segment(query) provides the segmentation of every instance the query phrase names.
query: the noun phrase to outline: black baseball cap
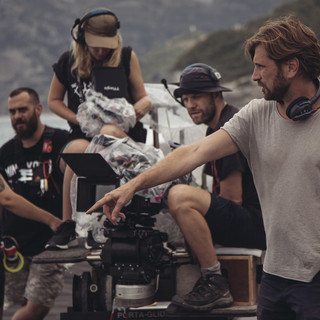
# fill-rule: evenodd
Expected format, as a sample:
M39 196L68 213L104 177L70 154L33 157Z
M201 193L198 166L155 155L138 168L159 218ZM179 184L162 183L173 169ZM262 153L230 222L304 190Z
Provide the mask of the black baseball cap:
M197 93L206 92L210 93L210 92L233 91L226 87L221 86L220 83L221 76L219 72L215 69L205 64L200 63L196 63L189 66L184 69L180 77L179 86L174 92L174 97L179 98L184 94Z

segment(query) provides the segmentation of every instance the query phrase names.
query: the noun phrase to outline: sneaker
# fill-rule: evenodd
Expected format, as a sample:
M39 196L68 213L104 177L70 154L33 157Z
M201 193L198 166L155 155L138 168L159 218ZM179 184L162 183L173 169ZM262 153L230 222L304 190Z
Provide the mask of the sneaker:
M59 226L54 234L49 240L45 247L45 248L49 250L66 249L76 246L78 242L76 238L76 234L75 230L76 224L73 220L68 220L64 222Z
M181 297L177 296L177 295L172 298L172 303L177 306L190 310L203 311L209 311L214 308L222 308L231 306L233 303L233 299L230 293L228 284L226 279L223 275L215 274L209 278L205 278L201 277L196 283L192 291L189 293Z
M87 240L86 238L85 247L87 249L101 249L103 244L101 243L96 242L94 239L93 234L92 236L92 231L90 231L92 230L88 231Z

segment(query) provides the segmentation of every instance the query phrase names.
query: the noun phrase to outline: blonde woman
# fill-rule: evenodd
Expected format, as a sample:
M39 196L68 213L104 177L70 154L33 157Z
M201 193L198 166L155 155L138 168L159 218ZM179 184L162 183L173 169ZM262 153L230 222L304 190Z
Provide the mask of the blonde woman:
M89 11L84 17L76 20L71 32L73 38L71 51L65 52L53 66L54 73L48 98L48 105L51 111L68 121L71 130L69 143L63 151L69 153L75 153L84 152L90 142L82 131L76 118L78 107L85 99L84 90L92 86L91 74L93 69L101 67L108 67L105 76L112 87L113 78L122 79L121 88L122 96L117 98L125 98L133 105L136 115L137 122L135 127L129 130L127 134L115 125L110 124L103 127L101 133L121 138L129 135L134 141L145 142L146 138L146 131L139 120L151 109L151 101L146 93L137 56L131 47L123 47L119 29L120 23L116 15L111 11L105 8L99 8ZM67 222L48 243L48 247L64 249L68 248L68 243L75 238L75 224L71 221L72 213L70 198L70 184L73 172L70 168L66 167L64 178L63 197L63 220ZM67 94L67 104L63 101ZM110 77L107 76L110 71Z

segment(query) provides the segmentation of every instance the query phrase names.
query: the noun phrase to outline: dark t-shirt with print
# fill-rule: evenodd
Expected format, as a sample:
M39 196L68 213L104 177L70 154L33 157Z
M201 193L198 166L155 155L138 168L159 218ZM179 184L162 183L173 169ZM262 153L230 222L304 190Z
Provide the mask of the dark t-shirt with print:
M15 137L3 145L0 150L0 166L2 169L1 173L13 190L24 197L37 206L52 213L61 219L62 213L62 196L63 176L58 166L58 158L62 147L66 144L68 137L68 132L65 130L50 128L52 135L48 138L43 135L37 144L30 148L23 148L20 140ZM42 251L46 243L52 235L52 231L47 225L17 216L9 211L4 210L2 224L1 222L2 234L13 236L18 242L20 251L25 255L34 255ZM47 153L42 152L47 138L53 143L49 147L51 152ZM46 191L46 185L48 186Z
M55 64L53 64L53 69L58 79L65 87L67 92L67 106L75 113L77 113L78 107L85 99L84 91L89 88L93 87L92 81L91 77L84 79L80 79L77 75L76 71L71 72L71 69L74 62L74 59L71 54L71 50L63 53ZM132 47L122 47L121 60L117 69L121 74L121 78L126 79L123 90L120 91L125 93L124 94L123 98L126 98L129 103L133 103L130 87L130 84L128 79L130 74L130 63L132 51ZM141 122L138 122L135 127L130 129L128 135L136 141L145 142L146 136L146 131L143 127ZM79 126L69 122L70 127L72 131L71 138L87 138L82 132Z

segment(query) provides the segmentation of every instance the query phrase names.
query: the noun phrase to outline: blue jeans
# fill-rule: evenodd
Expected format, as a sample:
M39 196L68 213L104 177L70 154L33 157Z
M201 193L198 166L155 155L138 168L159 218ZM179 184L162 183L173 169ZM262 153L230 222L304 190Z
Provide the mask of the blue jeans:
M260 290L257 315L258 320L315 320L320 319L320 272L314 277L310 283L286 279L265 273L263 273Z

